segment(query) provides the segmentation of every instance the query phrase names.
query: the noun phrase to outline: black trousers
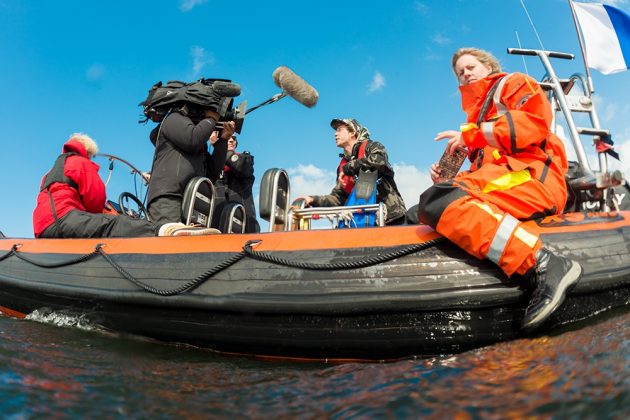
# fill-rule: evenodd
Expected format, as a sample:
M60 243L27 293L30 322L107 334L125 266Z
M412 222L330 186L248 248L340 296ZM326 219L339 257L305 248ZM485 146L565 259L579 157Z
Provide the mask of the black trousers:
M148 211L150 220L157 226L160 226L166 223L181 222L182 216L182 200L180 197L168 196L162 196L151 201L148 205Z
M42 238L89 238L112 237L141 237L156 236L157 230L152 222L142 219L136 219L123 215L116 215L84 212L82 211L74 210L60 218L58 222L53 224L44 230L40 236Z

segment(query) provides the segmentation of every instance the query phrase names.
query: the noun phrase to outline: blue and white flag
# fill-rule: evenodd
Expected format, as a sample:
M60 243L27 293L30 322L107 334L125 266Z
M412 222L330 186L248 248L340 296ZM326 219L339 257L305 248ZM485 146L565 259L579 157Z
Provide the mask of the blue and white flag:
M582 3L574 2L575 11L583 36L586 52L588 66L597 70L604 74L609 74L630 69L630 16L617 8L603 4L593 3Z

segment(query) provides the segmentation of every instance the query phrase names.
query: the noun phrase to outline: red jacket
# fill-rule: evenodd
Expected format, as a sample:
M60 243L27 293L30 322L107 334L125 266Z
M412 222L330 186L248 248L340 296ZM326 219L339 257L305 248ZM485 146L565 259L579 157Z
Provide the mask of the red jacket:
M90 160L84 146L76 141L68 141L63 147L62 153L74 152L78 155L69 155L65 161L64 174L78 184L78 190L67 184L58 182L51 185L50 189L58 219L73 210L78 210L93 213L103 213L106 197L105 186L98 174L99 166ZM35 237L39 237L43 231L55 222L49 195L47 190L43 190L38 194L36 207L33 213L33 225Z

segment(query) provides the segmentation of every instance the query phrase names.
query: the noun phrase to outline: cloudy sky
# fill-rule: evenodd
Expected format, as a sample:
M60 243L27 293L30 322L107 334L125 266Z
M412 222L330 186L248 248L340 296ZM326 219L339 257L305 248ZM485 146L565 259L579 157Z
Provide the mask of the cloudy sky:
M290 173L292 196L327 193L333 186L339 157L329 123L332 118L354 117L370 129L373 138L385 144L396 173L396 179L408 207L416 203L419 194L429 185L428 168L443 152L444 145L433 140L437 132L458 127L463 119L456 82L450 68L450 57L458 47L475 46L490 50L499 58L505 70L527 72L538 80L545 72L536 58L507 55L507 47L541 48L577 54L577 60L553 60L561 78L584 70L567 0L463 0L382 2L368 0L300 2L283 0L267 2L245 0L238 3L214 0L114 0L109 2L0 0L0 55L2 144L0 230L10 236L32 236L31 217L41 177L49 169L72 132L86 132L97 140L102 152L121 156L143 170L150 170L153 149L148 137L153 124L138 124L141 110L138 106L156 80L193 80L200 77L228 78L240 84L243 92L236 103L246 99L250 108L279 92L270 76L276 67L285 64L319 90L320 102L311 110L289 98L250 113L246 120L238 147L254 154L258 181L267 168L284 168ZM630 71L605 76L593 70L595 97L602 126L611 129L623 162L614 164L628 173L630 158L630 103ZM110 198L116 201L120 191L132 190L129 172L117 165L108 188ZM607 1L630 14L628 0ZM108 178L108 161L100 160L104 180ZM590 140L584 137L585 148L592 155Z

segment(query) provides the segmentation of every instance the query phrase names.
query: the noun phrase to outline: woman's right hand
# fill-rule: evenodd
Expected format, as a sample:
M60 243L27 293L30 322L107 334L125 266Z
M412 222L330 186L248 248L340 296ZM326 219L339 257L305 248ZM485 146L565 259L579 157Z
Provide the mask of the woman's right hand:
M435 138L436 142L443 139L448 139L448 143L445 150L448 150L448 154L452 155L458 148L466 150L466 145L464 142L462 134L460 131L452 130L446 130L448 131L439 132Z

